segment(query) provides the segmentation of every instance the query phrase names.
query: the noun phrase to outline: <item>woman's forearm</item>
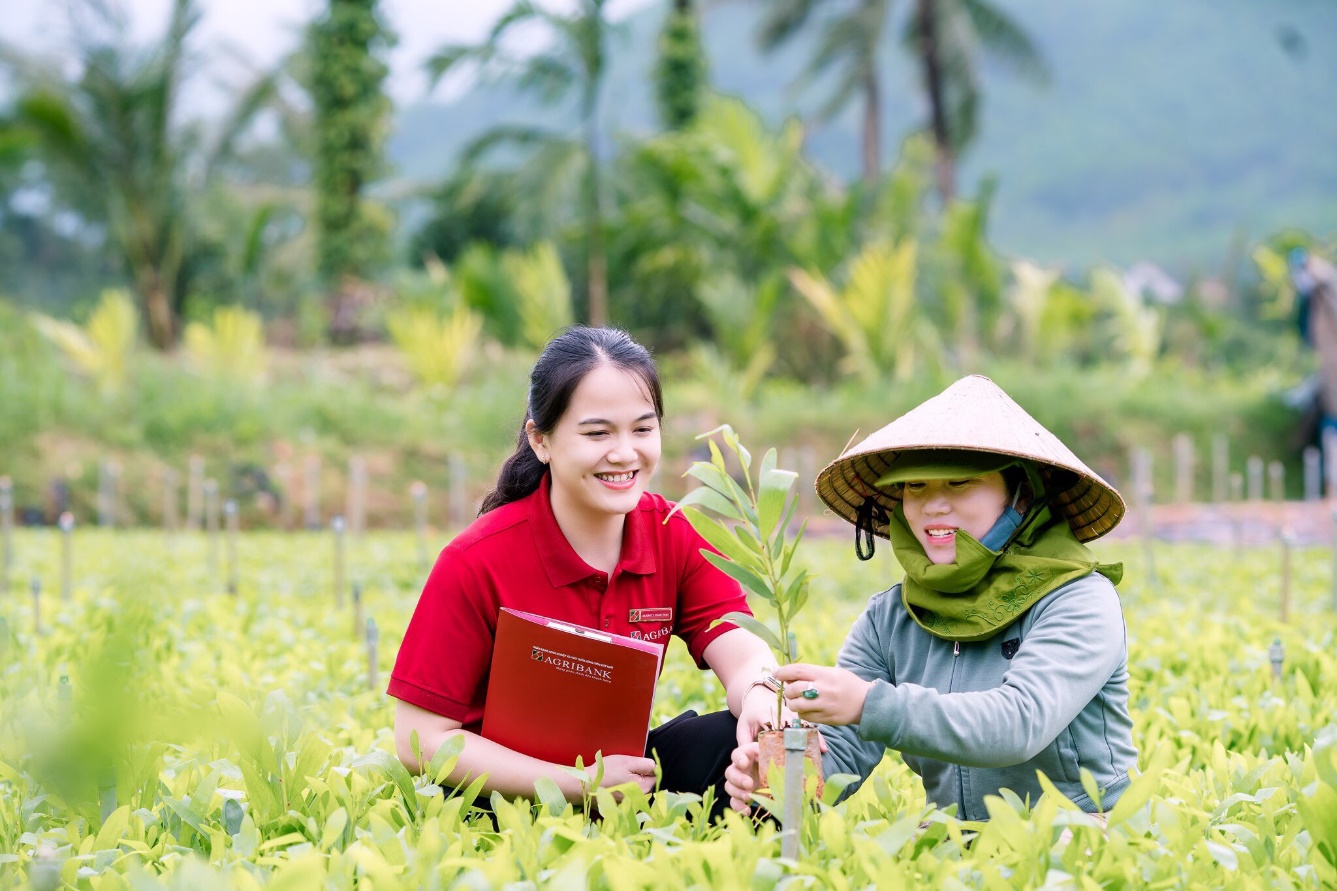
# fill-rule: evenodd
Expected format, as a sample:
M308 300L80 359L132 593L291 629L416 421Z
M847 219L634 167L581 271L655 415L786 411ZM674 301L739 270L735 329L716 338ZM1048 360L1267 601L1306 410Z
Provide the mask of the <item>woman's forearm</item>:
M775 668L776 660L769 648L761 639L744 629L734 629L714 640L705 650L704 657L725 688L727 708L736 716L740 715L743 700L755 681Z
M497 791L508 797L521 796L532 798L535 793L535 782L542 776L554 781L568 801L577 802L584 796L585 785L565 767L525 755L462 728L457 722L401 701L397 705L395 732L397 755L411 772L421 772L442 745L453 737L462 737L464 745L444 782L454 787L462 787L485 775L483 790L485 794ZM412 739L416 732L418 745L415 753Z
M593 779L583 782L572 773L572 769L519 753L507 747L468 731L456 730L446 736L464 736L464 746L446 780L453 787L462 788L482 776L486 776L482 788L485 796L495 791L508 798L518 796L533 798L535 794L535 784L541 777L554 781L569 802L580 802Z

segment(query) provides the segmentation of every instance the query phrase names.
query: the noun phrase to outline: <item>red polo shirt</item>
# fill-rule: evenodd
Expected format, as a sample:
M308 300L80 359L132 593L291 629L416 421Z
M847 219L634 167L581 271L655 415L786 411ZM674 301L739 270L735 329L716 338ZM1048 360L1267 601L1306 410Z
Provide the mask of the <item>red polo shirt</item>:
M708 546L680 513L664 523L674 504L655 494L643 494L636 509L626 516L620 559L611 577L583 562L562 534L550 506L550 480L546 475L538 491L478 518L441 552L428 578L402 641L387 692L393 697L461 722L466 730L480 730L497 619L501 606L666 644L670 633L682 638L699 667L706 668L702 655L708 644L734 625L709 626L714 620L731 611L750 612L739 585L700 556L700 549Z

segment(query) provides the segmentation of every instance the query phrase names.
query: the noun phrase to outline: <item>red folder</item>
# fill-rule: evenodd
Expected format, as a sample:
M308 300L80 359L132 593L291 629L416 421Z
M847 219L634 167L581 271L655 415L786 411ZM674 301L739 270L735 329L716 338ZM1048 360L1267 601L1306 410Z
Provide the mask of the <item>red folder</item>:
M613 634L503 607L498 618L481 735L519 752L554 763L573 765L578 755L590 766L596 753L643 756L648 734L652 700L663 650L660 644Z

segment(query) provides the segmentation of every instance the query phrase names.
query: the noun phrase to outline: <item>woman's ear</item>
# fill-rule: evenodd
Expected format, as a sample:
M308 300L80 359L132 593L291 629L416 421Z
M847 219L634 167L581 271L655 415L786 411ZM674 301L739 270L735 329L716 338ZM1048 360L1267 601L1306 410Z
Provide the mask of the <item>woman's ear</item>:
M538 430L534 421L530 419L525 422L525 433L530 446L540 463L547 464L549 460L549 455L545 440L545 435Z

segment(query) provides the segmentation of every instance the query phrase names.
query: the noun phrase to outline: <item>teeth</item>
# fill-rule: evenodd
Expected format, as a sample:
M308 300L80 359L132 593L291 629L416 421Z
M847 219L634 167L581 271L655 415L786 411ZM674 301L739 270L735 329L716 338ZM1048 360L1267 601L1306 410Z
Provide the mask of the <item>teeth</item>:
M927 533L930 538L944 538L954 533L955 530L938 530L928 530Z
M626 472L618 474L596 474L596 477L609 482L619 483L628 482L632 480L634 476L634 472Z

